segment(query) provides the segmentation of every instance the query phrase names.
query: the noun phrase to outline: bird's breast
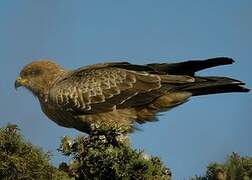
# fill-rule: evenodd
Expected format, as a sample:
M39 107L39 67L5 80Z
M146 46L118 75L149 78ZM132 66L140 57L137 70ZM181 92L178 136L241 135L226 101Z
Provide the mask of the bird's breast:
M68 111L64 111L54 106L49 104L42 101L40 101L41 108L45 115L50 119L59 125L65 127L70 128L74 128L83 132L84 132L88 133L90 128L91 122L87 119L85 115L79 115L77 116Z

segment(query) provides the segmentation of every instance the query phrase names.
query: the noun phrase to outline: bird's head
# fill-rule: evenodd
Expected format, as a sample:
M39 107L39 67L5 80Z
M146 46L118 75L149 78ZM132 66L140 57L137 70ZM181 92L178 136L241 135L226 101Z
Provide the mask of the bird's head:
M15 85L16 89L21 86L25 87L33 93L38 96L41 93L46 89L50 87L50 85L55 79L63 70L59 65L53 62L45 60L38 60L40 61L35 61L29 64L28 64L21 70L20 74L21 75L16 78Z

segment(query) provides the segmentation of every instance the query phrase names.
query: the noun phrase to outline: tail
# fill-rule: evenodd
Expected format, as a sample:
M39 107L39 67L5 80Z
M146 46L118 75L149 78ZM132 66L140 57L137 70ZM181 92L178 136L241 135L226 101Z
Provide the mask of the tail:
M198 77L194 75L198 71L217 66L231 64L235 61L233 59L226 57L218 57L204 60L192 60L179 63L175 63L167 64L169 63L155 64L148 64L147 66L155 70L155 71L169 74L174 75L187 75L191 76L195 78L195 82L182 85L180 85L176 88L183 91L191 92L193 96L202 95L221 93L236 92L247 92L250 90L242 86L246 84L238 80L225 77Z
M168 74L175 75L187 75L194 76L195 72L205 69L217 66L224 65L232 64L234 61L233 59L226 57L216 57L218 58L214 58L203 60L192 60L179 63L160 63L162 64L157 63L149 64L146 66L150 67L159 72L164 72Z
M238 80L225 77L195 77L195 82L185 85L182 86L184 87L179 87L180 90L185 91L191 92L193 96L205 95L210 94L224 93L235 92L249 92L250 90L243 86L246 84Z

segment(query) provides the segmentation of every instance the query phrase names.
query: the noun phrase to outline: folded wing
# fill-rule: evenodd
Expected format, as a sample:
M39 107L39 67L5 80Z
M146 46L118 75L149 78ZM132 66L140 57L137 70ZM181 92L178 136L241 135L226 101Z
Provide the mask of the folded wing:
M193 79L188 76L161 75L151 74L145 71L136 71L124 69L116 67L100 67L98 68L86 68L71 72L70 74L63 79L55 84L51 89L49 95L49 101L63 110L70 111L81 114L96 113L104 112L113 110L115 108L128 108L149 103L169 90L167 89L172 89L174 85L173 84L178 84L191 82ZM162 86L163 82L173 83L170 86Z

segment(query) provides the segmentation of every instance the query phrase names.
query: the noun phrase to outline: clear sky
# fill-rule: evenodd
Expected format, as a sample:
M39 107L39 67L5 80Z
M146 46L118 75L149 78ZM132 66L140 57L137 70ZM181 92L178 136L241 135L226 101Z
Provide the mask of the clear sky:
M248 87L252 88L251 68L252 64L252 0L233 0L225 1L215 0L209 1L203 0L191 1L147 0L107 1L67 0L45 0L41 1L25 0L0 1L0 88L1 126L9 122L18 124L27 139L46 150L51 150L54 154L51 161L56 165L63 159L56 150L61 136L80 134L77 131L60 127L48 120L46 116L41 112L38 102L27 90L20 89L17 93L14 89L14 80L23 66L33 60L42 58L53 59L64 67L75 68L89 64L106 61L127 61L134 63L170 62L180 60L197 59L221 56L227 56L235 59L236 63L230 66L219 67L206 71L200 72L201 75L222 75L234 77L245 81ZM234 93L192 98L188 103L163 114L159 117L159 122L145 124L141 126L142 131L138 131L131 135L131 140L134 147L145 150L148 154L160 156L166 165L172 170L174 179L186 179L190 176L203 173L208 163L213 161L222 162L228 154L234 151L244 155L252 156L252 117L252 98L251 93L244 94Z

